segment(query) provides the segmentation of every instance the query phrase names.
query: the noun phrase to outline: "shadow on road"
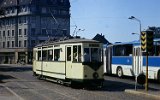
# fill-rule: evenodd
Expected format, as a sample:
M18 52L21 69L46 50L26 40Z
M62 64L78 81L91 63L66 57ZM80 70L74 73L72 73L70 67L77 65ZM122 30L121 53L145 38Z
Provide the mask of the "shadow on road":
M26 67L20 66L22 67L16 67L4 66L0 66L0 71L3 72L18 72L31 71L33 69L30 67Z
M104 86L102 88L98 88L90 87L84 88L87 90L96 91L100 91L115 92L123 92L127 89L133 89L134 90L135 89L135 85L121 82L117 81L105 80L104 82ZM137 85L137 89L145 90L145 87L143 86ZM152 88L149 88L149 90L154 91L160 91L160 90Z
M3 80L10 79L15 79L15 78L9 75L6 75L0 74L0 83L6 83L4 82L3 81Z

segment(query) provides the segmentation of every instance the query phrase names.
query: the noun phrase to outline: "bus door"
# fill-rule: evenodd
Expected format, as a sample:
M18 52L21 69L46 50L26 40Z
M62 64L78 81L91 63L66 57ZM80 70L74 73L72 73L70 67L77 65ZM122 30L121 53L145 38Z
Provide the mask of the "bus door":
M66 46L66 69L65 67L66 73L66 78L71 78L72 74L71 70L72 72L72 46Z
M143 63L142 58L141 47L139 46L135 46L133 49L133 67L132 65L133 69L133 74L134 76L138 76L142 71L142 61Z
M104 49L106 50L105 51L104 54L105 52L104 57L104 67L107 67L105 68L104 68L104 72L106 72L108 74L112 74L111 62L112 58L111 60L112 56L112 47L108 47Z

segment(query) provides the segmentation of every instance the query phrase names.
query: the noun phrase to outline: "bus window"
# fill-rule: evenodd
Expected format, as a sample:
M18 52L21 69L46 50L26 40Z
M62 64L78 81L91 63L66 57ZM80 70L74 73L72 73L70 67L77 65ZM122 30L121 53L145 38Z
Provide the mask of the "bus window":
M71 47L67 47L67 61L71 61Z
M113 47L114 52L113 56L128 56L132 54L132 45L117 45Z
M60 59L60 49L54 49L54 61L59 61Z
M90 59L89 48L84 48L84 62L90 62Z
M47 60L47 50L43 50L42 53L42 60L45 61Z
M160 45L154 45L153 51L153 55L156 56L160 56Z
M38 57L37 57L39 61L42 60L41 57L41 51L38 51Z
M53 59L53 50L48 50L48 61L52 61Z

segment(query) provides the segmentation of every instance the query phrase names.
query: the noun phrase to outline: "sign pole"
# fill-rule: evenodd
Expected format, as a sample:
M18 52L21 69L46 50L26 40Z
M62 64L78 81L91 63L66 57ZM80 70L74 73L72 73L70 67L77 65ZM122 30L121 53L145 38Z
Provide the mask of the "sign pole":
M147 49L146 56L146 79L145 90L148 91L148 51Z

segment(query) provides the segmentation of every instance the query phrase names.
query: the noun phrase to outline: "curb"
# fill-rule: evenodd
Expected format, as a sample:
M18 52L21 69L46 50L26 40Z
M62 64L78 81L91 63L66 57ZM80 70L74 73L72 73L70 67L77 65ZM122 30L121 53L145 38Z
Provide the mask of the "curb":
M140 91L136 90L138 91L134 90L126 89L125 92L128 93L138 95L142 95L140 96L145 95L147 97L153 98L159 100L160 100L160 96L158 95L152 94L148 92L144 91Z

